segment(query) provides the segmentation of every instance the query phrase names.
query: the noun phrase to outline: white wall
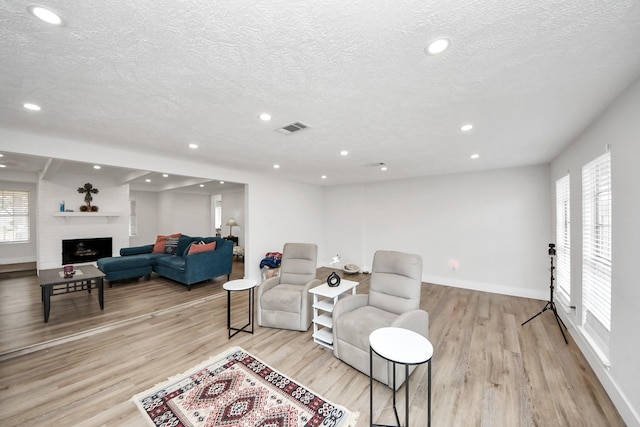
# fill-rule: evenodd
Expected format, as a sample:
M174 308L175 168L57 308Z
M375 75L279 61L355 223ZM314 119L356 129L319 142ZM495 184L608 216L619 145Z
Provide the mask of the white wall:
M259 263L267 252L274 251L282 252L283 244L289 242L312 243L318 244L318 254L319 260L326 241L322 225L323 208L322 203L322 191L321 187L291 182L266 179L264 178L249 182L246 193L247 221L245 225L246 247L250 249L249 254L245 256L245 273L251 278L260 279ZM273 188L279 189L274 193Z
M173 192L168 191L158 193L158 234L165 234L180 233L191 236L197 236L204 237L209 236L212 220L211 204L209 195L194 194Z
M423 279L428 282L521 296L546 299L549 285L547 251L551 236L550 218L549 168L543 165L522 168L437 176L349 186L326 187L324 194L324 212L326 243L322 256L326 264L335 254L340 254L343 263L355 263L366 269L370 269L374 252L379 249L394 250L420 254L423 259Z
M638 164L640 159L640 80L638 80L595 122L551 163L552 182L569 172L571 179L571 233L572 303L576 305L576 311L567 315L560 311L576 340L628 425L640 425L640 365L637 358L640 353L640 340L636 329L640 320L640 287L638 283L638 263L640 259L640 168ZM610 339L610 368L605 367L585 342L577 326L580 322L582 305L580 292L582 263L581 170L582 166L605 152L607 143L611 146L612 191L612 316Z
M238 245L245 246L245 227L246 222L245 215L245 203L244 190L240 191L221 193L222 209L222 218L221 235L224 237L229 235L230 226L225 225L230 218L234 218L239 225L232 227L233 236L238 237L239 241Z
M37 237L38 244L37 255L37 265L38 269L56 268L62 266L62 253L61 240L66 239L109 237L113 239L113 255L118 254L119 248L128 245L129 196L129 187L118 185L110 179L98 176L63 174L57 174L53 181L41 179L38 184L37 223L38 230ZM97 215L89 212L80 217L62 217L53 215L59 212L59 204L65 200L65 208L80 212L80 206L84 205L84 195L76 191L86 183L90 183L99 190L98 194L93 195L92 205L98 206L101 212L117 212L118 216L108 217Z
M136 199L137 221L137 234L129 238L129 246L138 246L150 244L155 242L158 232L158 220L160 213L158 205L158 194L155 192L130 190L130 198Z
M6 264L32 262L36 262L36 245L37 239L36 216L34 207L37 206L37 187L35 183L29 182L20 182L4 181L0 180L0 189L20 191L29 191L29 201L31 214L29 219L30 235L30 240L26 242L6 243L0 243L0 264ZM5 178L4 173L2 178Z

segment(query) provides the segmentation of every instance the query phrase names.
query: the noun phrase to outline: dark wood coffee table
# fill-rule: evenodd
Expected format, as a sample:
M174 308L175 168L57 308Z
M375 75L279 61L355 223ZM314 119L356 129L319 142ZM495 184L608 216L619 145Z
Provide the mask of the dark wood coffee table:
M42 270L39 271L39 279L44 307L44 323L48 322L50 311L50 300L51 296L75 292L86 291L91 294L91 288L97 288L100 308L104 310L104 280L105 274L95 267L90 265L85 266L80 266L76 268L76 272L71 278L65 278L63 268Z

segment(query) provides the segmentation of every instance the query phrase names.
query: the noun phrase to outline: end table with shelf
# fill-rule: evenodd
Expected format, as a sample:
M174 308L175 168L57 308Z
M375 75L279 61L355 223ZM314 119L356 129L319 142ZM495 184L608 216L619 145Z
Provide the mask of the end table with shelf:
M308 291L313 294L313 310L314 314L313 323L313 334L314 342L332 350L333 348L333 335L332 330L333 322L332 315L333 309L339 298L347 295L348 290L352 292L352 296L356 294L356 287L360 284L358 282L342 279L339 286L335 287L331 287L325 283Z

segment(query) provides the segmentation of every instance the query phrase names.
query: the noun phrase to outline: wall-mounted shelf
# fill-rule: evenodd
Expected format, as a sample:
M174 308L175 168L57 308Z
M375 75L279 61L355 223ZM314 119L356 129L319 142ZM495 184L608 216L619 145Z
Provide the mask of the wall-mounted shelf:
M51 214L55 217L63 217L66 223L69 218L75 218L79 217L88 218L96 218L101 217L106 218L110 221L117 217L123 216L121 212L115 212L100 211L96 212L55 212Z

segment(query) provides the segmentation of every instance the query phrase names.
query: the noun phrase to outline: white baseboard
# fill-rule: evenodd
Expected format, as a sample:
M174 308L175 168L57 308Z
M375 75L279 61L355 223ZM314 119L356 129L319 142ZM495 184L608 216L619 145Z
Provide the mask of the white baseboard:
M577 324L573 309L570 314L563 310L558 310L559 315L567 327L569 332L611 399L627 426L633 426L640 427L640 416L629 400L620 389L615 381L610 375L609 368L588 342L588 340L581 331L582 328Z
M29 256L31 257L24 257L8 258L2 259L2 263L1 261L0 264L4 265L11 264L16 264L25 263L36 262L36 258L33 256Z
M505 295L528 298L543 300L547 300L549 296L548 290L542 290L526 289L501 285L456 279L446 277L423 275L422 280L424 282L472 290L494 293Z

